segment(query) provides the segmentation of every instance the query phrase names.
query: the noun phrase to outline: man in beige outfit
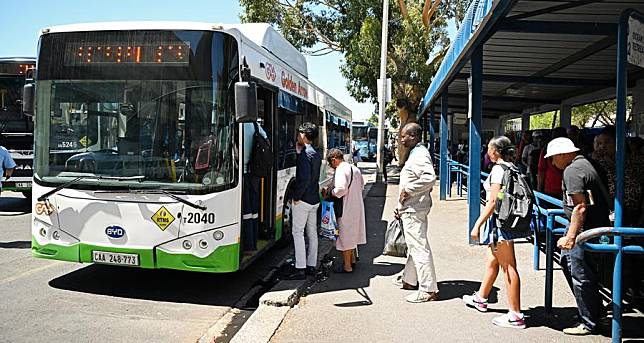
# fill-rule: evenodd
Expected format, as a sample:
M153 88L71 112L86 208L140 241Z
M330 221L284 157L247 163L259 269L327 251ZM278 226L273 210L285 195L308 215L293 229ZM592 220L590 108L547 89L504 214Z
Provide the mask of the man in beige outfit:
M417 123L409 123L402 128L401 135L401 144L410 150L408 158L400 173L399 194L399 201L395 213L396 218L402 219L403 229L408 249L408 259L404 270L401 276L397 276L393 283L405 289L417 289L419 290L405 299L410 303L421 303L438 299L438 288L433 260L427 236L427 217L431 208L432 202L430 193L435 182L436 178L429 151L423 146L418 144L421 138L422 130Z

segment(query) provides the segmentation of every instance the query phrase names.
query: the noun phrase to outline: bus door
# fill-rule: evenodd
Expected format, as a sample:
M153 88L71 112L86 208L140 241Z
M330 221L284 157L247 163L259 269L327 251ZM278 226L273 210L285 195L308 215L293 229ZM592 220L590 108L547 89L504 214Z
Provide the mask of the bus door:
M263 240L273 239L275 231L275 211L276 187L275 183L276 175L276 168L274 167L270 176L259 180L259 195L260 199L259 214L259 238ZM275 122L276 104L277 92L263 87L259 84L257 89L258 107L258 121L266 133L274 153L273 166L276 166L275 157L277 142L274 127Z

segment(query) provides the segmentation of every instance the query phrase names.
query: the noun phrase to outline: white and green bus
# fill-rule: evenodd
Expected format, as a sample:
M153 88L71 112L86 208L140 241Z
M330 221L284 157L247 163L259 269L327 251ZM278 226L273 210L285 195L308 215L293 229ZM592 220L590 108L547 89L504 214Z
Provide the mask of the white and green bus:
M277 242L290 237L290 186L295 176L295 147L297 127L307 120L320 126L318 147L323 155L331 147L342 148L348 155L351 144L351 111L309 81L306 60L297 50L267 24L218 25L186 22L119 22L70 25L47 28L40 35L35 84L25 86L25 112L34 114L36 124L33 196L32 252L35 257L86 263L102 263L149 268L163 268L208 272L233 272L246 266ZM245 191L242 180L244 159L244 130L255 120L261 124L273 147L272 173L259 182L259 249L253 254L242 254L242 197ZM331 179L324 164L319 178L322 186Z

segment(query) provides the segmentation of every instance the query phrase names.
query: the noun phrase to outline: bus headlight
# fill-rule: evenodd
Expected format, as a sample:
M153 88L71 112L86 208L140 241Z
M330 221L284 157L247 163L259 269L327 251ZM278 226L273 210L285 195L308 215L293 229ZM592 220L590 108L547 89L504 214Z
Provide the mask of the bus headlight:
M219 240L223 239L224 235L223 231L217 230L216 229L213 233L213 238L218 241Z
M189 250L192 248L192 243L188 240L184 240L182 244L182 245L184 249Z
M47 231L43 226L41 229L40 227L39 233L42 237L46 237L47 233Z
M60 239L60 235L58 231L54 231L52 234L52 238L55 240L59 240Z

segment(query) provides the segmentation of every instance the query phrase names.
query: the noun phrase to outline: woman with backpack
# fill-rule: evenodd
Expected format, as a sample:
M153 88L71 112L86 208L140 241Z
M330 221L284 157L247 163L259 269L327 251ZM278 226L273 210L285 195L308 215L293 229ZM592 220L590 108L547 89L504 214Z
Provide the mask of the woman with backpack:
M471 240L488 246L485 273L479 289L472 295L465 295L463 299L466 305L482 312L486 312L488 305L488 297L492 289L500 268L503 272L507 293L509 308L508 313L494 318L492 322L498 326L522 329L526 327L525 320L520 308L520 278L517 269L513 239L519 238L512 233L499 228L494 212L498 201L504 195L501 191L503 186L505 170L509 168L516 168L512 162L516 153L515 148L508 137L498 135L490 140L487 149L487 153L490 159L494 164L489 176L483 184L486 194L486 204L475 224L471 232Z

